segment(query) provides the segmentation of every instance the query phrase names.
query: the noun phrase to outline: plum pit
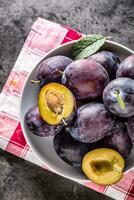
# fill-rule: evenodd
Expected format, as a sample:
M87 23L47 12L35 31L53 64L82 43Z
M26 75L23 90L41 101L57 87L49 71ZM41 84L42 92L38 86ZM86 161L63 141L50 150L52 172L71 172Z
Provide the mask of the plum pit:
M53 90L48 90L46 93L46 101L48 106L50 110L58 115L58 114L62 114L63 110L64 103L64 99L63 95Z
M97 175L111 171L113 171L113 167L111 162L105 160L101 160L99 161L92 161L91 166L92 170L93 168L94 173L98 174Z

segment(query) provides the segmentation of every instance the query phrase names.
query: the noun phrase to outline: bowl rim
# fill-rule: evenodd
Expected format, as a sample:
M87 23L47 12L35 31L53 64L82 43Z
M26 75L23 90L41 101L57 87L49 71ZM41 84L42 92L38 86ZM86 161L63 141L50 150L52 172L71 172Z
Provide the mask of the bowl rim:
M25 138L27 143L30 147L39 160L43 163L45 163L45 165L50 171L55 173L61 176L74 181L77 182L82 183L82 182L86 183L87 182L91 182L90 180L86 179L82 179L78 178L78 179L71 176L67 176L66 174L62 173L54 168L55 167L50 166L46 158L42 159L38 152L35 150L34 146L30 140L29 139L26 132L23 124L25 123L21 120L23 119L21 111L22 105L23 104L22 99L25 88L29 79L29 78L34 71L43 60L49 57L50 54L59 49L65 46L67 46L74 43L79 40L78 38L78 40L74 40L60 45L59 46L54 48L44 55L41 59L34 67L28 75L26 79L22 88L21 94L20 97L20 110L19 114L21 126L23 133L23 134ZM127 47L119 43L115 42L111 40L106 40L106 43L117 46L117 47L122 48L132 54L134 54L134 51ZM128 171L131 170L130 168ZM126 173L125 171L124 173Z

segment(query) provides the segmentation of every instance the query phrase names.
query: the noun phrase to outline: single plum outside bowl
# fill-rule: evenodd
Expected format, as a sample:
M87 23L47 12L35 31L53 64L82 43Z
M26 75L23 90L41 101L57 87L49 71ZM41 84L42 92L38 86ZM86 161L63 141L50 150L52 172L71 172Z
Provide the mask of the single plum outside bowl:
M33 84L29 81L32 80L36 80L36 70L38 66L41 63L38 63L34 68L32 72L29 75L24 85L24 87L22 92L20 110L20 119L22 128L24 135L25 138L28 144L41 161L43 161L46 166L51 170L56 173L62 176L78 182L87 181L87 179L82 172L76 169L70 165L60 159L60 158L55 151L53 145L53 136L49 137L41 137L31 134L28 129L27 129L25 124L24 117L29 108L30 108L35 105L37 105L37 99L38 93L40 89L39 85ZM118 55L121 60L132 54L134 54L134 51L120 44L116 43L112 41L106 41L106 42L101 49L101 50L105 50L110 51ZM58 55L62 55L69 56L71 52L74 42L74 41L67 43L59 46L51 51L46 55L44 57L41 61L41 62L45 59L52 56ZM134 167L134 149L133 149L130 156L129 157L126 162L126 167L125 172L129 170L133 167Z

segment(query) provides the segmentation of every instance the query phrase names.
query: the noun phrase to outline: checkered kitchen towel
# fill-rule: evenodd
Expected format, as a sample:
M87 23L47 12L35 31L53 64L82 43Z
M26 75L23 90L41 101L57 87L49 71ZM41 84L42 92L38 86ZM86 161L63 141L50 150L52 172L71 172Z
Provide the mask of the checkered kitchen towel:
M71 29L49 21L45 20L39 17L35 23L34 23L28 36L22 49L14 66L4 87L0 95L0 148L13 154L17 156L32 162L42 167L46 168L44 164L38 159L29 147L26 142L22 132L19 120L19 116L20 96L24 82L28 75L36 64L38 63L47 52L61 44L74 40L78 39L83 35L76 31ZM126 174L125 174L121 181L115 185L104 187L106 186L100 186L93 183L89 181L80 183L99 192L118 200L134 200L134 169L133 169Z

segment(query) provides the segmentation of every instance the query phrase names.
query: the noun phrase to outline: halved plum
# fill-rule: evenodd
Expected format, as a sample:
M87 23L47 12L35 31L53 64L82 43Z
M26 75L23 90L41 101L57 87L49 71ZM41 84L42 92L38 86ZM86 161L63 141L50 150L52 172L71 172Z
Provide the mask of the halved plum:
M125 161L121 155L116 151L108 148L98 148L87 153L84 157L82 161L82 169L85 174L89 179L90 180L100 185L111 185L117 182L122 178L125 165Z
M40 90L38 97L38 105L40 114L45 121L49 124L51 125L55 125L60 123L63 122L66 126L66 122L69 122L74 116L75 111L76 107L75 99L73 95L69 89L62 85L58 83L50 83L46 85Z

